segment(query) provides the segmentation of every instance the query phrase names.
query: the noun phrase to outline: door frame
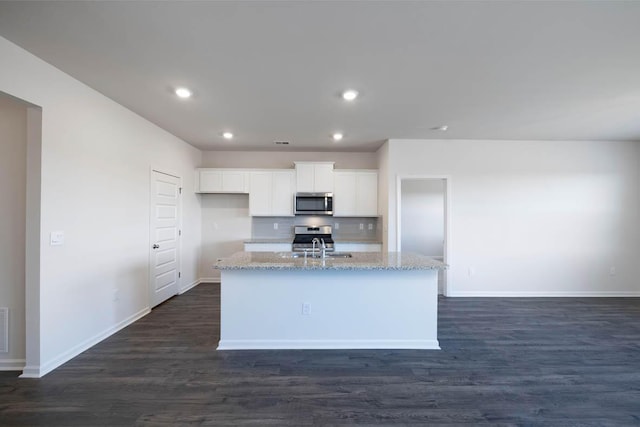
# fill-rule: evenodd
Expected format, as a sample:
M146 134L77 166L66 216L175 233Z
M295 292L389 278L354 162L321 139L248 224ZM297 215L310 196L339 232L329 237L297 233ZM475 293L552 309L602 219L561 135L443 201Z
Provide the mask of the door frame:
M401 244L402 236L401 232L402 204L402 180L444 180L444 239L443 262L450 265L451 257L451 246L450 242L451 230L451 210L452 188L452 180L450 175L426 175L398 174L396 178L396 250L401 253ZM448 270L441 270L443 275L443 295L448 297L452 292L452 285L449 281Z
M173 177L179 180L178 215L178 227L180 231L177 244L178 250L178 268L179 274L182 270L182 237L181 233L183 222L183 201L182 197L183 179L180 175L173 171L163 168L151 166L149 169L149 185L148 200L149 212L148 235L148 254L147 277L147 287L148 305L149 309L153 309L153 304L154 286L151 281L151 269L153 253L152 244L153 246L151 229L152 219L154 213L151 199L153 190L154 178L153 179L154 172ZM181 273L177 279L177 290L174 296L180 294L182 282Z

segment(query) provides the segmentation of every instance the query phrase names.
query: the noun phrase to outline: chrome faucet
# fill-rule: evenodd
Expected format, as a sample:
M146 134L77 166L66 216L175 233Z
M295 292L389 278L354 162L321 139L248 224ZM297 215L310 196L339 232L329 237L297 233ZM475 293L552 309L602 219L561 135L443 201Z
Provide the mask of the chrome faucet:
M326 257L326 244L324 238L322 238L320 239L321 243L321 255L322 259L325 259Z
M316 244L320 245L321 241L319 238L315 237L312 240L312 257L315 256L315 250L316 252L315 246L316 248Z

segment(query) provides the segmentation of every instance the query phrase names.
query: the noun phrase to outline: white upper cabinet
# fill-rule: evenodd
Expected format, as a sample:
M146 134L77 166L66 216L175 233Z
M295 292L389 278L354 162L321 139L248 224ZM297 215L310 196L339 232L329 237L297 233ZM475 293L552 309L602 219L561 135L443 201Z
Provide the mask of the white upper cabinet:
M292 170L274 170L266 171L254 171L249 173L250 179L249 206L249 211L251 216L293 216L293 197L295 190L295 172Z
M356 209L357 215L370 216L378 216L378 173L375 171L368 171L366 172L356 172L357 181L356 182L356 201L357 205Z
M251 216L269 216L271 212L272 182L272 173L265 171L263 172L250 172L249 212Z
M377 198L378 188L378 176L377 171L369 170L336 170L334 173L334 198L333 202L334 212L334 216L378 216Z
M248 193L249 189L248 174L246 170L222 169L196 169L196 193Z
M272 206L271 211L273 216L293 216L293 200L296 189L295 186L296 179L295 175L295 171L291 170L272 171Z
M334 191L334 179L333 172L334 162L295 162L296 178L296 192L328 192L330 193Z
M355 172L347 171L340 171L336 170L334 173L334 190L333 206L334 216L350 216L355 215L357 206L356 199L356 177Z

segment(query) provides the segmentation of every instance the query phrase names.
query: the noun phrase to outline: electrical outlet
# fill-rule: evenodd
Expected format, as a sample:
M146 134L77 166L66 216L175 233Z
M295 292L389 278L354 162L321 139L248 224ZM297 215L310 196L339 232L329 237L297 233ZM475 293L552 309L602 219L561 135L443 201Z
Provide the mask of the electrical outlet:
M613 266L611 267L610 267L609 271L609 275L611 276L615 276L617 272L616 269L617 268Z
M278 223L276 222L274 223L273 224L273 228L274 230L278 230Z
M361 223L359 225L359 230L364 230L364 225L365 224Z
M302 303L302 310L301 314L304 315L310 315L310 312L311 308L309 303Z
M119 301L119 291L118 289L114 289L113 294L113 302L115 302Z
M368 230L373 230L373 225L374 224L370 223L368 225Z
M50 234L50 245L52 246L56 246L63 245L64 243L64 232L62 231L52 231Z
M336 222L335 224L334 222L334 229L338 230L340 228L340 224Z
M468 275L470 276L474 276L476 272L475 268L473 267L469 267L468 270Z

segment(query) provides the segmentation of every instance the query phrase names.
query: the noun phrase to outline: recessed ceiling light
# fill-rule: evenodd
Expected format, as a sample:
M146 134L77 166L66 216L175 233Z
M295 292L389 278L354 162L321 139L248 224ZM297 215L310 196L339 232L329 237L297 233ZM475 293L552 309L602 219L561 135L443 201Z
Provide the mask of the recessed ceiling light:
M342 93L342 98L347 101L351 101L355 100L358 96L358 92L355 90L349 89L351 90L347 90Z
M223 138L228 139L228 140L233 138L233 133L229 132L225 132L222 134Z
M440 131L444 132L448 130L449 126L447 125L441 125L443 126L439 126L431 128L431 130Z
M192 95L192 91L186 88L182 87L175 89L175 93L178 97L183 98L190 98Z
M343 139L343 134L341 133L334 133L332 136L333 140L335 141L339 141Z

